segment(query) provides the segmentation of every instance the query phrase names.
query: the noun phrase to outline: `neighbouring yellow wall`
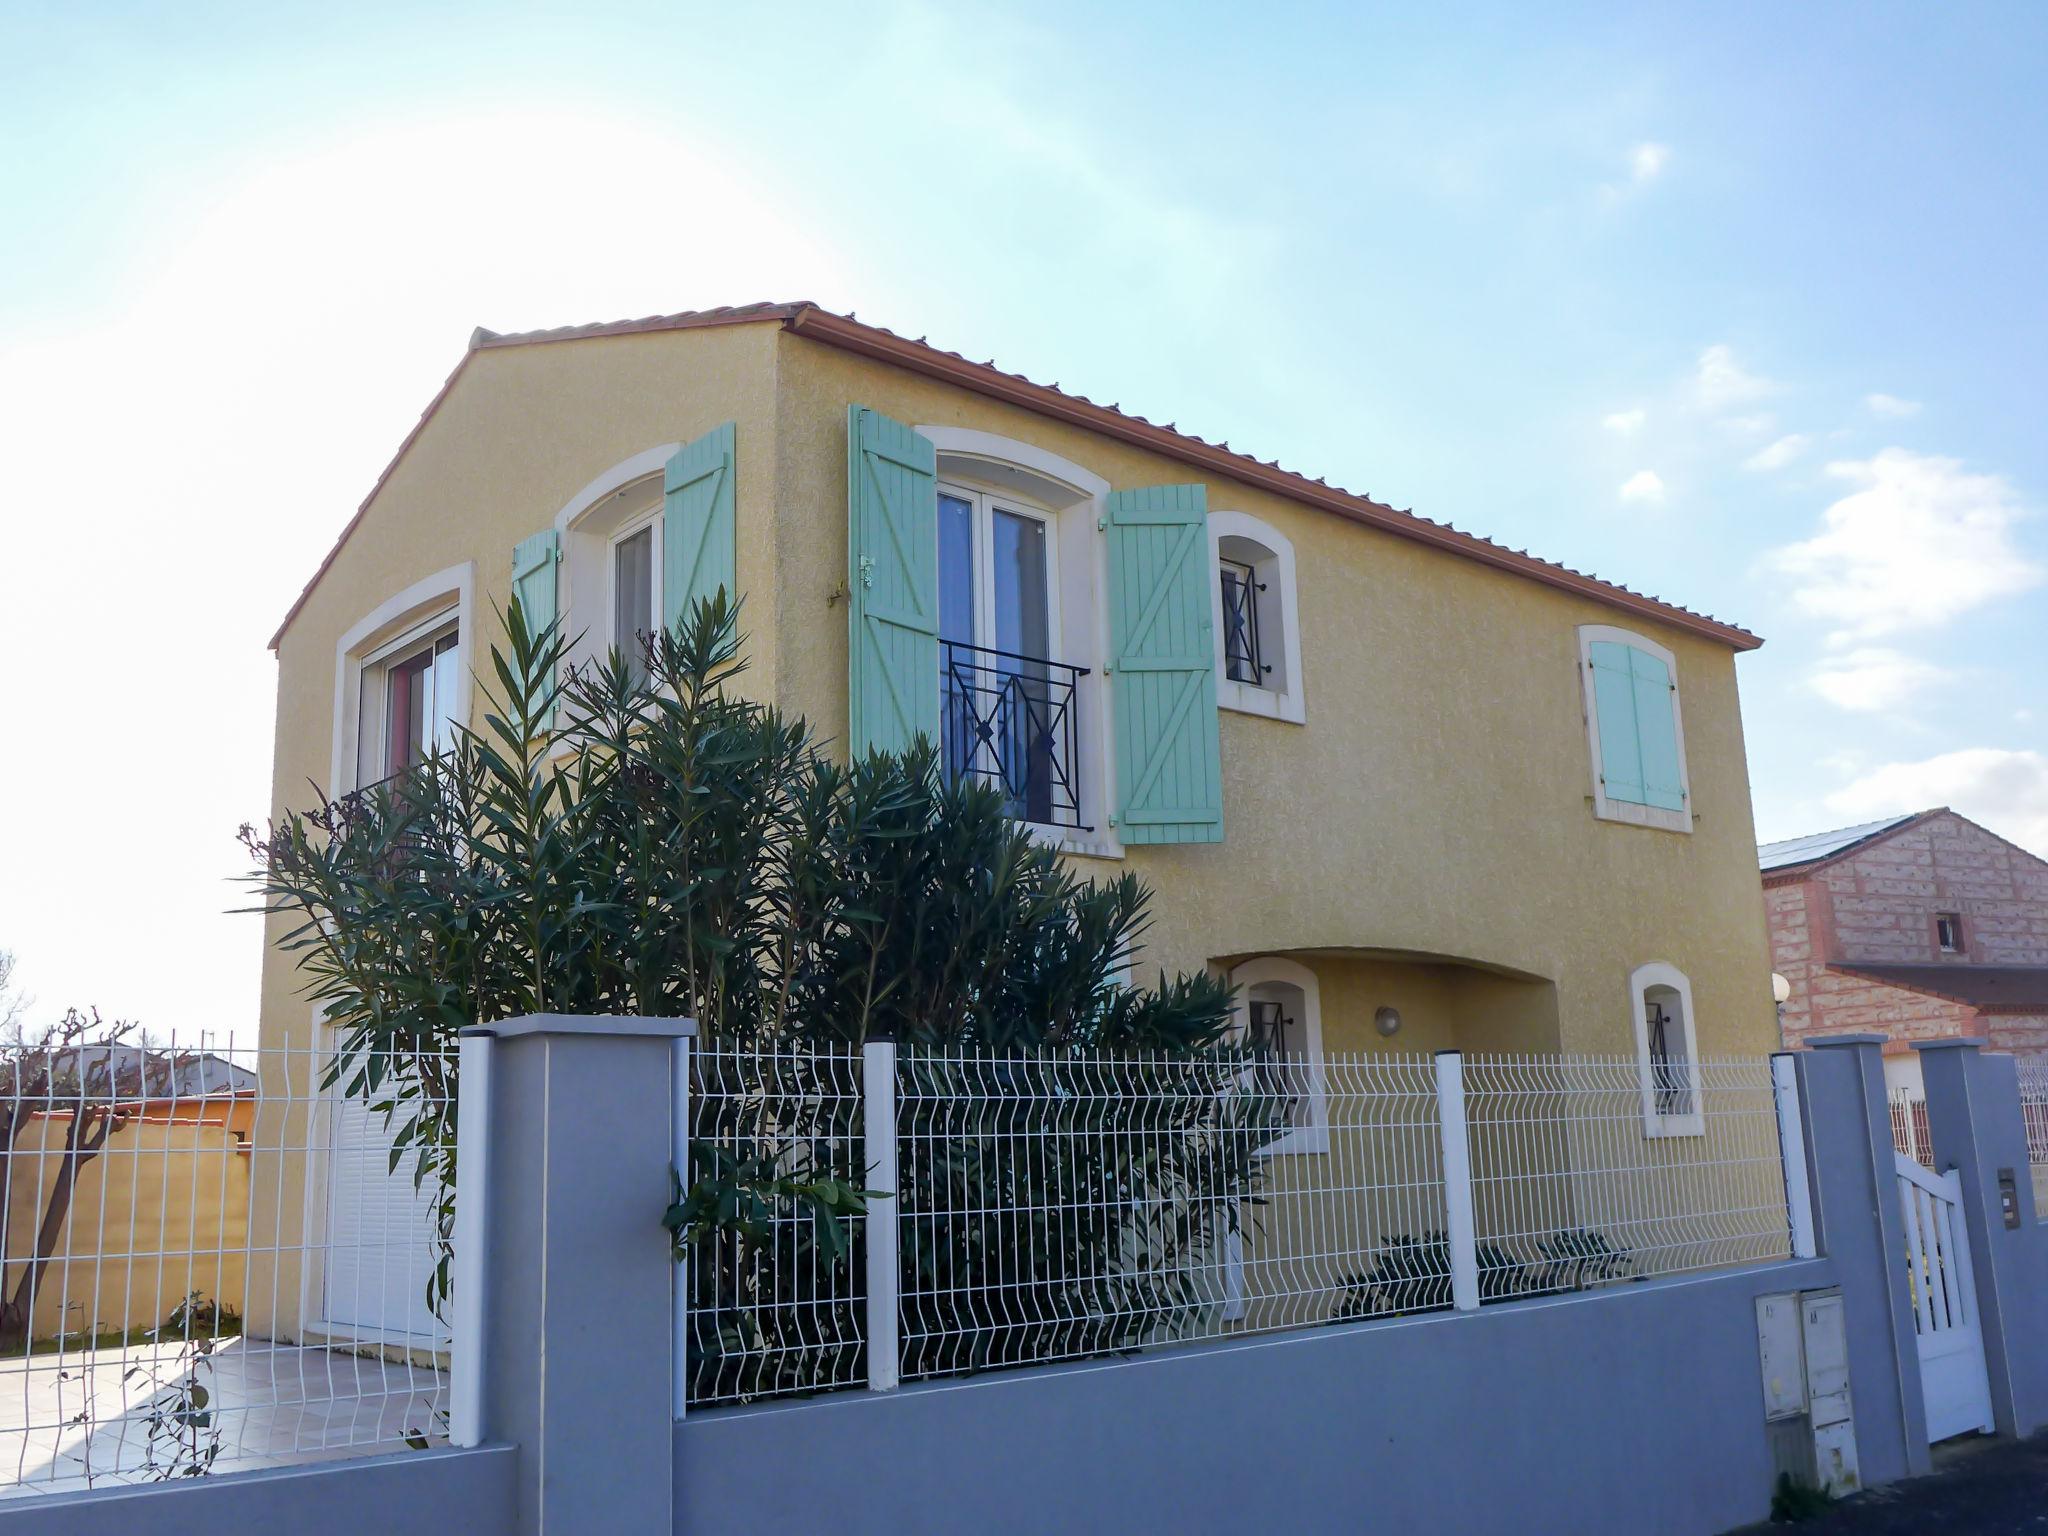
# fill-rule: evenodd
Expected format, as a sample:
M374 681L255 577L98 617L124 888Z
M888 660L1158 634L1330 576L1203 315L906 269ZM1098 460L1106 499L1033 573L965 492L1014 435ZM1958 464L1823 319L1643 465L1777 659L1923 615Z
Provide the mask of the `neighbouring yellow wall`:
M54 1257L39 1283L32 1336L154 1327L163 1323L191 1292L244 1312L250 1181L249 1159L232 1130L220 1125L144 1123L123 1126L80 1170ZM11 1293L32 1250L60 1161L69 1123L66 1116L38 1117L22 1130L5 1170L9 1183L6 1286Z

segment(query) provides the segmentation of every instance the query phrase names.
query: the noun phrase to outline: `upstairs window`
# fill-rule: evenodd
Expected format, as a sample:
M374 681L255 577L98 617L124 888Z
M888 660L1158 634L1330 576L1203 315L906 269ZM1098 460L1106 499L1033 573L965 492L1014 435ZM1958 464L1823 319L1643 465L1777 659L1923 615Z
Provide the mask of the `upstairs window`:
M1059 627L1056 533L1053 513L1013 495L948 482L938 488L938 605L941 682L940 746L947 780L980 779L1001 791L1009 816L1041 826L1081 827L1075 705L1078 679L1086 672L1055 657Z
M1938 913L1935 918L1936 936L1939 949L1943 954L1959 954L1964 952L1964 943L1962 921L1959 913Z
M360 699L356 735L357 757L355 784L361 789L390 778L453 746L457 712L458 625L446 615L419 627L364 658L360 678Z
M1250 515L1225 510L1210 512L1210 529L1214 549L1218 707L1299 723L1304 719L1294 553L1290 542L1273 527Z
M658 627L657 615L661 613L661 521L651 512L612 537L609 600L611 642L636 678L645 675L647 643Z
M1689 833L1692 821L1675 658L1670 651L1642 636L1606 626L1583 626L1579 631L1579 658L1593 779L1595 815L1605 819Z

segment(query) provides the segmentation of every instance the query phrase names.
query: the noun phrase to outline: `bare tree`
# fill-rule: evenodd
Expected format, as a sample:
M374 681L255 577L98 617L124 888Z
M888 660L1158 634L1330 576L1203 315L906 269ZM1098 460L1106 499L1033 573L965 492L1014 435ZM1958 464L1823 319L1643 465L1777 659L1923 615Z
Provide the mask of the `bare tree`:
M129 1042L132 1027L124 1022L104 1025L97 1011L69 1009L62 1020L37 1032L16 1030L16 1038L0 1045L0 1353L22 1347L31 1332L38 1288L56 1252L81 1169L104 1149L110 1137L133 1120L150 1098L168 1096L176 1074L177 1058ZM64 1121L62 1145L20 1153L56 1163L54 1169L42 1169L28 1187L40 1193L42 1209L28 1251L18 1256L9 1250L17 1143L31 1123Z

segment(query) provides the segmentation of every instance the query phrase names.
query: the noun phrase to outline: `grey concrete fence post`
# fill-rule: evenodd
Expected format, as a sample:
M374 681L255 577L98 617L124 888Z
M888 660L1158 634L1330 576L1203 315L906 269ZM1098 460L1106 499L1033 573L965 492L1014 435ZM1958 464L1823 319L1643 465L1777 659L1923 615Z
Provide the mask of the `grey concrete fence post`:
M487 1140L478 1430L483 1440L517 1446L519 1536L633 1536L674 1530L674 1270L661 1217L670 1200L674 1105L671 1043L694 1032L689 1021L640 1018L534 1015L467 1031L492 1037L486 1102Z
M1859 1451L1867 1484L1926 1472L1931 1464L1916 1332L1905 1280L1906 1239L1883 1076L1882 1035L1862 1034L1816 1039L1798 1061L1818 1247L1835 1264L1841 1282L1853 1370L1864 1378L1857 1386ZM1881 1366L1887 1381L1870 1382L1870 1366ZM1863 1411L1880 1402L1886 1411Z
M2025 1437L2048 1422L2048 1230L2037 1222L2015 1063L2009 1055L1983 1055L1981 1039L1953 1039L1918 1043L1936 1168L1957 1170L1959 1178L1995 1422L1999 1433Z

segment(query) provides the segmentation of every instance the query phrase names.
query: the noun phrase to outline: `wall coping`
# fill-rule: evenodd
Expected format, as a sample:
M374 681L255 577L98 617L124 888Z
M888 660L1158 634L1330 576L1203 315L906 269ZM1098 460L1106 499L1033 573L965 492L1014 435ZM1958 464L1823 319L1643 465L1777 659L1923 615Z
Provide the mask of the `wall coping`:
M1876 1033L1851 1033L1810 1039L1807 1044L1814 1048L1848 1047L1867 1045L1886 1045L1891 1037Z
M557 1036L587 1038L688 1038L696 1035L698 1027L693 1019L613 1015L579 1015L544 1013L521 1016L487 1025L465 1027L459 1032L461 1037L508 1039L535 1036Z
M1965 1048L1978 1049L1988 1049L1990 1041L1985 1037L1951 1037L1938 1039L1910 1042L1911 1048L1916 1051L1948 1050Z

